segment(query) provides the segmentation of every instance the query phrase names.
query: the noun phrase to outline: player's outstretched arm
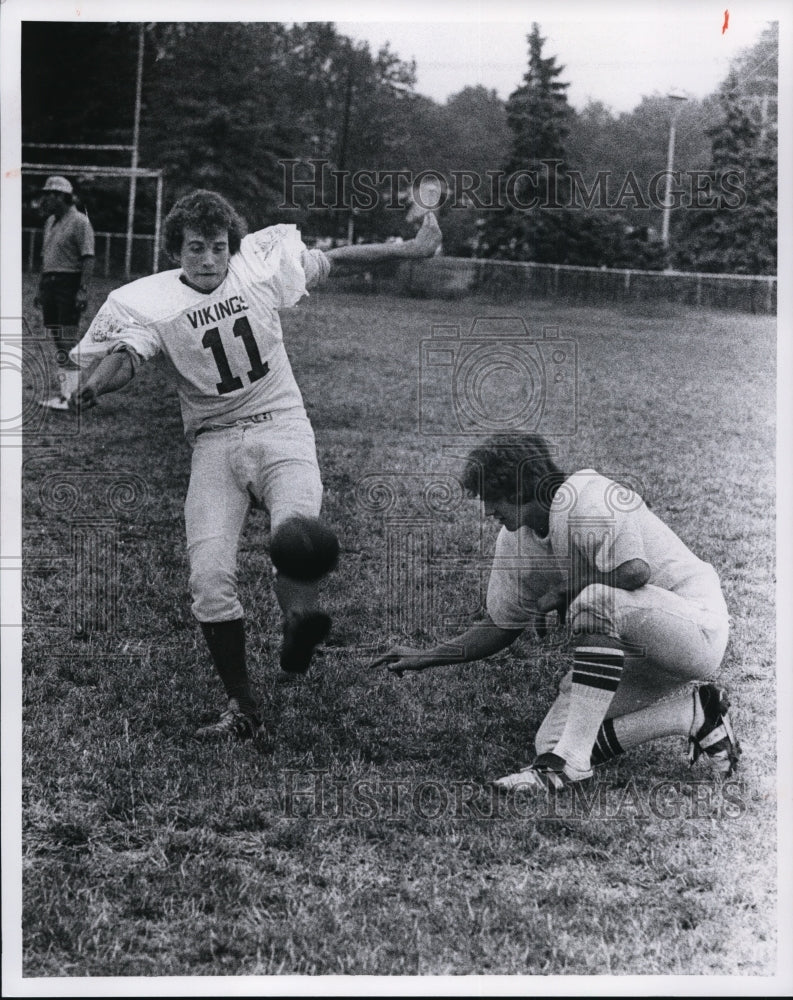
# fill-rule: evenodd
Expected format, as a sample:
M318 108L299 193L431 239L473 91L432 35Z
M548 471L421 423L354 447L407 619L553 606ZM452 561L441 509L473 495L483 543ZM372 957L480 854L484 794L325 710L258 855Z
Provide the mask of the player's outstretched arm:
M131 381L135 373L135 365L129 351L117 351L106 356L99 362L85 381L81 381L78 387L69 400L69 407L74 413L95 406L99 396L120 389Z
M389 671L401 676L405 671L420 671L428 668L483 659L500 651L512 644L521 633L523 629L506 629L496 626L488 615L485 620L476 624L458 637L423 651L404 646L396 646L377 657L369 666L374 667L385 665Z
M433 256L441 244L442 236L440 228L434 214L430 211L424 217L421 227L413 240L401 243L364 244L340 247L325 251L325 256L334 264L366 265L386 260L401 259L419 259Z

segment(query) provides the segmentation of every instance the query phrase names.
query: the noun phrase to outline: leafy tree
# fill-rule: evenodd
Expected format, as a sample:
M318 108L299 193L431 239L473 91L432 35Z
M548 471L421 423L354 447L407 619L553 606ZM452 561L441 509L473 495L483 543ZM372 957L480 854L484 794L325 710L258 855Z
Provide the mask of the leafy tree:
M278 159L288 156L302 138L299 123L285 113L279 97L287 61L288 40L286 28L279 23L245 24L232 23L196 23L174 26L159 26L157 60L145 84L140 156L164 169L171 200L196 186L220 190L242 210L253 227L262 224L280 195Z
M435 138L439 169L472 171L481 174L501 167L505 161L511 144L511 131L508 124L505 104L494 90L479 85L466 87L450 97L440 109L441 131Z
M70 169L70 165L130 166L130 152L72 149L34 148L31 143L61 144L128 145L132 142L137 54L137 25L89 22L80 24L48 21L22 21L21 97L23 161L56 165L52 173L67 173L80 193L96 229L124 228L128 181L100 180ZM23 175L23 225L37 226L42 221L33 207L44 177Z
M373 56L367 46L343 37L330 23L293 24L267 23L159 23L146 26L139 164L164 168L166 206L184 191L200 185L215 188L233 200L253 227L279 220L307 222L308 211L288 213L282 210L284 175L279 160L323 157L331 169L376 169L402 157L415 70L386 47ZM25 141L131 143L139 25L29 23L23 32L23 128ZM125 228L127 182L93 180L89 185L93 199L102 201L102 213L91 213L94 224L114 231ZM154 194L149 185L139 185L137 231L151 227ZM333 229L337 212L312 212L310 218L316 229ZM113 164L129 165L129 156L116 154ZM61 163L75 162L72 154L64 154Z

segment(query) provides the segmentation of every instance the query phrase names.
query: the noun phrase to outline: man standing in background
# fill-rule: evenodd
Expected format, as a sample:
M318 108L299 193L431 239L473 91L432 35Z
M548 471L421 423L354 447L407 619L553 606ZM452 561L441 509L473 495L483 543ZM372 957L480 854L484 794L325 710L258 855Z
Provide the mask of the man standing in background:
M76 209L72 185L65 177L53 176L48 178L42 190L41 210L46 219L43 237L42 268L36 302L42 311L44 325L55 341L59 395L40 401L40 405L57 410L68 411L68 399L78 385L78 370L69 359L69 351L77 344L79 319L87 304L87 290L94 270L94 232L88 217Z

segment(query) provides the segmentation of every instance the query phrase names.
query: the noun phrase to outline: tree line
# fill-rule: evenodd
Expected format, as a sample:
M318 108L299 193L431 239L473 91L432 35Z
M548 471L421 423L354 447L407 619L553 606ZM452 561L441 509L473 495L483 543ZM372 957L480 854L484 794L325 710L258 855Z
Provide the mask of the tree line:
M506 102L484 86L466 87L442 104L416 93L416 67L385 46L377 52L347 37L331 22L146 24L25 22L22 37L22 130L24 143L131 144L139 35L144 39L139 149L139 165L164 170L166 205L195 186L219 189L240 208L252 228L283 220L297 223L308 240L380 239L409 232L393 194L403 195L407 178L426 171L445 180L441 216L446 254L613 267L663 268L764 274L776 272L777 27L771 23L756 45L737 58L716 93L701 101L690 99L676 108L676 140L668 247L660 240L666 197L666 160L673 104L665 95L643 96L632 112L617 115L597 101L576 112L567 100L563 66L545 52L539 24L527 36L527 70ZM129 165L129 152L27 149L22 159L59 164L76 182L97 230L125 230L127 181L85 176L66 167L77 164ZM136 232L153 232L154 190L150 183L138 183ZM25 178L25 224L37 224L32 208L38 179ZM356 179L369 190L368 198L353 198ZM290 198L284 198L287 182L296 182Z

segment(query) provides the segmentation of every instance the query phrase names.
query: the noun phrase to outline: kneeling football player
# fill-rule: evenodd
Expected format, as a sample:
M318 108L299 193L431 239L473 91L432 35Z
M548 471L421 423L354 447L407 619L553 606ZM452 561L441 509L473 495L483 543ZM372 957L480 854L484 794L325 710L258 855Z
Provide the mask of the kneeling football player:
M464 488L483 502L485 514L501 522L488 588L486 618L460 636L426 651L396 646L372 662L396 673L484 658L508 647L527 626L544 632L547 614L555 611L570 626L573 665L560 684L558 695L536 734L536 757L530 765L495 782L500 788L550 792L592 776L594 767L639 744L662 736L680 735L687 738L691 763L703 753L722 776L732 774L740 752L729 717L727 695L717 680L728 637L728 613L715 569L695 556L672 530L650 511L638 494L588 468L568 476L554 464L546 442L538 435L494 437L469 453L463 475Z
M69 400L72 410L90 409L101 395L121 388L131 380L141 363L163 353L170 361L180 401L186 437L192 448L191 475L184 509L193 611L200 624L229 703L217 722L198 730L201 737L255 737L262 723L246 668L244 619L237 589L237 549L250 506L266 508L270 515L276 596L283 613L282 670L291 675L307 672L315 647L327 636L331 619L318 607L318 582L335 564L337 545L333 532L319 522L322 488L313 432L284 347L278 309L295 305L311 287L327 279L333 262L363 266L393 258L415 259L433 255L441 242L436 217L427 214L415 239L402 243L344 246L325 252L307 249L294 225L277 225L246 235L243 221L229 203L216 193L199 189L179 200L165 221L166 249L180 267L137 280L112 292L71 357L90 372Z

